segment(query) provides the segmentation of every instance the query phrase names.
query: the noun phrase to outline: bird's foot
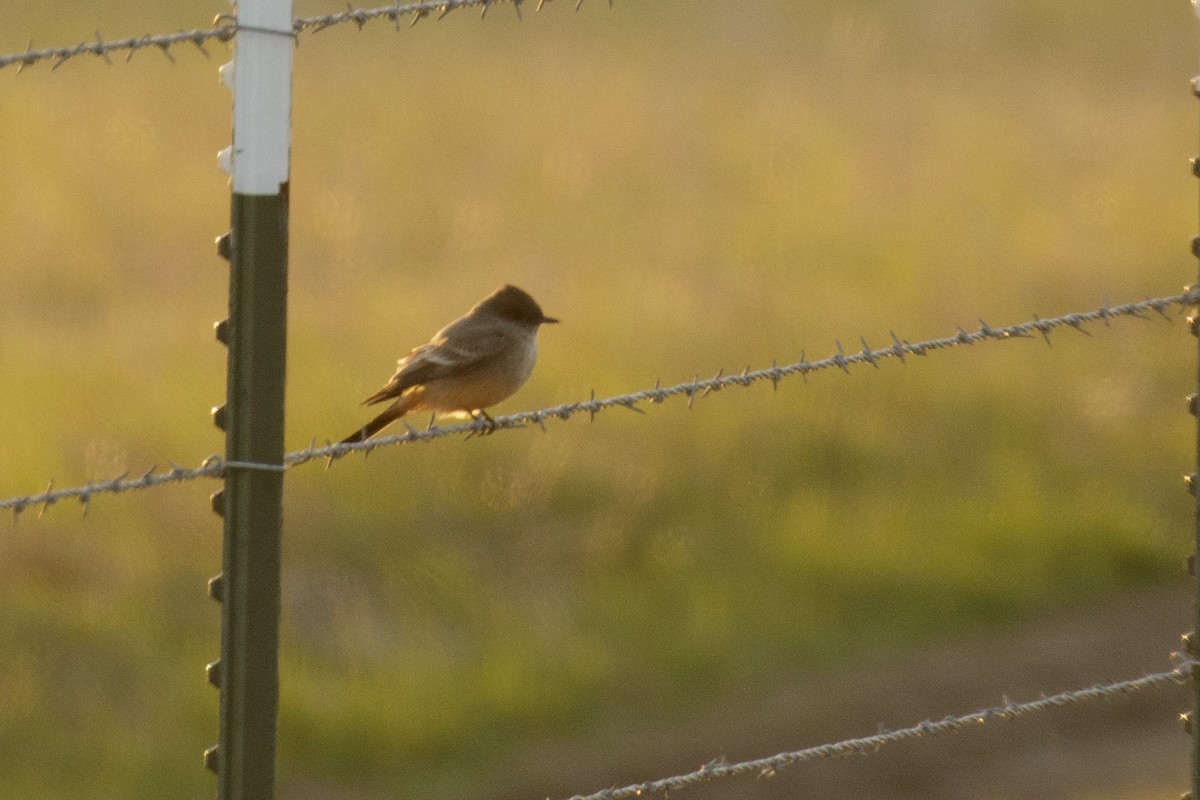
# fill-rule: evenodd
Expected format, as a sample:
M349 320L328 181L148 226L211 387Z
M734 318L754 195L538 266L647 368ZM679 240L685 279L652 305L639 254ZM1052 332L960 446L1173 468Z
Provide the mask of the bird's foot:
M471 412L471 416L477 426L468 434L467 438L477 435L480 436L485 436L493 434L498 426L495 420L486 413L486 411L480 409Z

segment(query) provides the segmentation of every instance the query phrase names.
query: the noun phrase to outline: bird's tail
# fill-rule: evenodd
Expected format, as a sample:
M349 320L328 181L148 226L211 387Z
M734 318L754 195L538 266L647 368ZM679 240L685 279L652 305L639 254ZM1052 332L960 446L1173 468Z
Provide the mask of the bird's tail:
M421 399L421 391L411 391L401 396L397 401L360 428L342 440L337 444L349 444L365 441L418 406ZM327 465L335 458L331 455L327 461Z
M407 403L399 402L386 409L363 426L339 442L339 444L355 443L364 441L406 414L410 410Z

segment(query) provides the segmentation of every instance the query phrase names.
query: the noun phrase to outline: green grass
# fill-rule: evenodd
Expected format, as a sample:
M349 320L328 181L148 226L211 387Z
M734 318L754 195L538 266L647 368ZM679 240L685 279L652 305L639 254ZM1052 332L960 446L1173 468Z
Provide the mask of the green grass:
M946 335L983 317L994 325L1174 291L1192 278L1196 191L1185 161L1195 150L1193 21L1186 7L1012 3L975 10L929 0L902 12L859 3L765 3L743 12L712 2L621 2L514 15L500 7L394 33L384 24L302 37L296 56L292 199L288 446L341 436L364 419L356 403L388 376L393 360L502 281L524 286L565 324L544 331L538 374L503 410L531 408L793 359L890 341ZM997 344L765 386L665 404L640 417L622 411L464 443L445 441L297 469L287 479L280 781L289 794L317 784L367 796L473 797L496 791L496 766L545 740L586 740L602 721L640 713L675 720L716 694L797 679L807 670L1018 621L1122 590L1177 578L1192 522L1178 478L1194 456L1182 398L1192 387L1194 343L1181 323L1128 320L1039 341ZM228 94L215 80L223 48L211 60L179 48L174 66L152 51L110 68L90 59L2 73L0 269L0 496L178 462L193 465L222 446L206 415L223 398L224 358L210 327L225 311L226 271L210 244L228 225L228 191L214 154L228 142ZM194 796L213 791L199 754L216 736L216 694L202 679L218 645L218 615L203 586L220 565L220 533L202 484L97 500L85 519L68 503L1 536L0 796ZM99 10L52 2L14 12L0 50L117 36L203 25L210 8L194 5L167 20L128 3Z

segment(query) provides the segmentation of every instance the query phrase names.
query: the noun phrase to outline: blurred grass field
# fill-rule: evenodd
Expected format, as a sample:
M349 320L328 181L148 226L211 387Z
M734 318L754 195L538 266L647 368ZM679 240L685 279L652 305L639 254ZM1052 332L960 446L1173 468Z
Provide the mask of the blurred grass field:
M1195 22L1186 4L1038 3L693 2L624 0L516 14L501 6L393 32L385 22L303 36L294 55L288 447L342 436L365 418L357 403L388 376L396 358L502 282L520 284L565 323L543 331L537 374L500 412L531 408L791 360L872 344L947 335L982 318L996 325L1178 291L1195 273L1186 246L1196 227L1194 98ZM1181 398L1194 388L1194 343L1183 324L1154 319L993 345L743 390L653 408L645 417L618 411L479 440L393 448L287 476L279 776L282 797L485 797L504 793L504 764L548 741L586 741L603 726L683 720L714 698L756 699L775 684L973 632L997 629L1137 587L1179 581L1192 517L1177 477L1192 464L1194 435ZM202 458L223 447L207 411L223 400L224 357L210 329L225 312L226 272L211 243L228 225L228 188L214 156L229 140L229 96L215 76L228 51L213 44L211 61L188 47L108 66L93 58L0 72L0 377L0 497ZM220 530L203 483L96 500L85 519L68 503L0 535L0 706L0 797L194 797L213 792L199 754L216 739L217 696L202 676L218 645L218 611L203 586L220 565ZM226 5L49 2L9 8L0 50L201 27ZM338 10L307 1L297 15Z

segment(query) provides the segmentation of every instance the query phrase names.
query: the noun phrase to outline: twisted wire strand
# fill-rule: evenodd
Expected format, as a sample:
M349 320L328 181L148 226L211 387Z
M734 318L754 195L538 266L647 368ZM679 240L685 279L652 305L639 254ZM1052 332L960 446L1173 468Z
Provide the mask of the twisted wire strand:
M935 721L927 720L908 727L777 754L769 757L728 764L721 759L714 760L691 772L618 788L609 788L585 795L575 795L569 800L622 800L659 794L668 798L672 792L715 779L747 775L771 777L783 768L811 761L857 754L868 755L889 744L950 732L959 732L971 727L1066 706L1107 699L1151 689L1188 683L1192 670L1200 663L1181 653L1174 653L1175 668L1169 671L1147 674L1137 678L1101 684L1042 697L1035 701L1015 703L1004 697L1003 704Z
M875 350L861 337L862 351L847 355L838 340L834 354L819 360L806 360L802 352L799 362L730 374L719 371L716 376L701 380L698 375L690 381L664 387L658 381L653 388L597 399L594 390L587 400L496 417L490 422L479 420L418 430L402 419L405 432L357 443L317 445L287 453L281 465L226 460L215 454L205 459L198 468L188 469L172 464L169 470L157 472L155 467L135 478L128 472L107 480L56 490L52 479L44 492L0 500L0 511L12 511L15 522L26 509L39 508L39 516L60 500L77 499L83 504L85 514L93 496L139 490L206 477L222 477L228 469L253 469L279 471L315 460L335 460L355 451L369 452L378 448L425 441L461 434L469 437L501 430L524 428L535 424L544 430L549 419L567 420L583 412L591 419L604 410L621 407L644 414L643 403L658 404L672 397L685 396L690 409L696 400L730 386L747 387L767 380L776 388L781 380L798 374L806 381L809 374L834 368L849 372L851 367L867 364L879 369L880 362L890 358L904 363L908 357L995 340L1028 339L1040 334L1048 344L1050 333L1065 326L1090 336L1085 324L1131 317L1147 320L1151 311L1170 321L1169 309L1200 304L1200 288L1190 287L1183 293L1113 306L1106 304L1098 308L1044 319L1036 316L1030 321L995 328L980 320L980 328L970 332L959 326L955 335L914 342L902 340L892 331L892 345Z
M56 69L70 59L86 54L96 56L111 64L109 54L124 51L127 63L137 51L147 48L158 48L170 61L175 62L170 48L180 44L193 44L205 57L210 56L204 45L212 41L227 42L234 38L239 30L264 31L251 26L239 26L229 15L219 15L211 27L161 34L105 40L97 30L94 40L68 46L34 49L31 41L25 51L0 55L0 69L16 64L18 71L43 61L53 61L52 69ZM441 19L454 11L470 7L479 7L484 17L491 6L502 3L512 5L520 17L522 5L528 0L422 0L418 2L401 3L397 0L394 4L366 9L350 7L340 12L294 19L291 31L265 31L295 38L302 32L315 33L336 25L354 23L361 29L368 22L385 19L393 22L399 30L401 19L410 18L409 27L432 14ZM536 10L540 11L549 0L538 0ZM575 9L579 9L584 0L576 0Z

